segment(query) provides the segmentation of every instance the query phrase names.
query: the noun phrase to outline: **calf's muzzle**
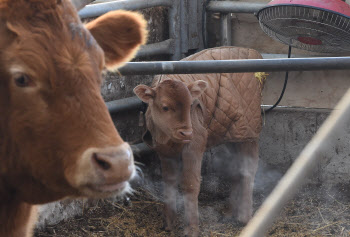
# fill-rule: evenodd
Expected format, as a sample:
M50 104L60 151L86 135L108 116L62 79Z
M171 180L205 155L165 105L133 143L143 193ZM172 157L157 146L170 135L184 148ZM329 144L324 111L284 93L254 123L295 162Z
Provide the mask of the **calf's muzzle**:
M188 143L193 137L193 130L191 129L178 129L176 132L175 136L176 138L185 142L187 141Z

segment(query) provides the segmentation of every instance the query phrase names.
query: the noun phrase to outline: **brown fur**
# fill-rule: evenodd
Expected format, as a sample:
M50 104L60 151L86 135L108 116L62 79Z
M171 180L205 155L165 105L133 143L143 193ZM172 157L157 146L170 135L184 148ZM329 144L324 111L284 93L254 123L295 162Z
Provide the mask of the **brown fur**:
M146 114L147 131L144 136L144 140L152 149L156 150L161 161L162 174L164 183L165 219L165 228L170 231L174 226L176 211L176 191L181 180L182 190L184 197L186 225L185 236L199 236L198 199L201 180L201 165L204 151L209 147L208 142L210 135L207 128L208 115L202 101L207 85L206 81L196 80L189 85L177 80L167 79L156 83L153 88L143 85L137 86L134 91L138 97L149 105ZM226 144L229 150L234 158L226 165L228 168L227 173L232 183L232 189L229 202L229 208L226 214L229 217L233 216L242 223L247 223L252 214L252 188L258 160L258 146L257 139L255 140ZM179 130L189 132L184 136L182 141L179 137ZM161 110L165 106L172 108L167 111ZM193 137L189 136L191 130ZM182 170L180 165L182 161Z
M114 126L100 93L101 73L105 66L105 57L108 66L117 66L129 59L145 40L145 22L141 16L135 13L113 12L88 24L94 29L91 33L82 25L74 8L69 0L0 0L0 154L0 236L29 236L34 222L36 210L32 205L54 201L66 197L111 195L113 193L91 189L91 187L109 185L127 180L130 176L127 166L132 165L133 159L124 160L118 171L114 176L99 169L98 164L91 164L90 153L84 152L93 147L98 158L112 163L115 156L130 156L129 146L123 141ZM15 82L16 77L24 75L30 80L26 87L18 87ZM120 16L124 21L115 21ZM119 51L110 51L120 47ZM122 25L129 21L129 26ZM110 47L104 47L108 42ZM98 34L104 33L103 38Z

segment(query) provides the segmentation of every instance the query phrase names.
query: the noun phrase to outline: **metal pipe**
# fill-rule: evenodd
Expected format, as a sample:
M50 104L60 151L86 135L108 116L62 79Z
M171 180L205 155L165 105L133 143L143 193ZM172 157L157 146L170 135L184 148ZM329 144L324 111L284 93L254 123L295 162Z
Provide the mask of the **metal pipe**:
M127 10L137 10L154 7L162 6L167 7L171 7L172 5L172 1L170 0L121 0L119 1L109 2L89 5L79 11L79 14L80 18L84 18L95 17L102 15L110 11L122 9Z
M189 48L189 24L196 24L196 21L195 21L189 17L187 8L189 7L188 2L188 0L181 0L180 3L180 31L181 51L181 55L183 55L187 53ZM181 58L177 59L180 60ZM191 21L189 20L190 18L191 20ZM198 0L194 0L196 1Z
M94 1L95 0L73 0L71 1L72 3L75 7L77 11L81 10L83 8L87 5Z
M158 55L165 54L173 54L174 52L174 40L170 39L157 43L150 44L142 46L141 47L136 56L137 57L141 57Z
M261 8L265 7L268 4L260 3L250 3L246 2L226 1L210 1L210 2L207 6L207 10L209 11L225 13L254 13L258 12Z
M131 145L131 148L135 157L139 157L140 158L143 156L149 155L155 152L144 143L138 143L140 144L135 144Z
M189 74L212 73L227 73L250 72L261 72L284 71L302 71L325 70L339 70L350 69L350 57L323 57L319 58L302 58L280 59L259 59L237 60L216 60L194 61L175 61L147 62L132 62L128 63L123 67L118 70L123 75L145 75L168 74Z
M143 107L144 106L141 100L136 96L132 97L106 102L106 104L108 109L111 114L115 113L119 113L124 112L131 110L141 110Z
M319 163L325 152L335 143L340 131L345 129L350 117L350 89L349 89L325 122L323 124L316 134L304 149L284 176L279 182L272 192L257 211L253 218L243 230L240 237L253 237L264 236L274 219L280 212L282 208L290 198L292 198L299 188L310 174L315 165Z
M181 45L181 20L180 22L181 14L181 1L183 0L173 0L172 2L173 4L169 11L168 18L169 16L169 38L173 39L174 41L174 53L171 58L173 60L179 60L182 58L181 55Z
M222 13L220 17L221 33L221 45L224 46L228 46L232 44L232 40L231 33L232 29L231 25L231 13Z

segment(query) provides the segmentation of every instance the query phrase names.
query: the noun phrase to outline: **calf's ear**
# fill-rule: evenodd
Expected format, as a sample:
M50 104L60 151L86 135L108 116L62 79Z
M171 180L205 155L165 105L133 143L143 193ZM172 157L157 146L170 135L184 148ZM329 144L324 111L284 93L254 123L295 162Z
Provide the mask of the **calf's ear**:
M86 27L91 33L105 53L105 60L107 68L112 70L121 66L132 59L141 45L145 44L147 37L147 29L146 31L147 24L142 15L137 13L120 10L107 13L96 19L88 23Z
M154 98L155 94L155 90L145 85L139 85L135 87L133 91L138 96L136 97L140 98L143 102L148 103Z
M205 81L201 80L198 80L188 85L188 88L193 99L193 100L198 98L206 89L208 85L209 84Z

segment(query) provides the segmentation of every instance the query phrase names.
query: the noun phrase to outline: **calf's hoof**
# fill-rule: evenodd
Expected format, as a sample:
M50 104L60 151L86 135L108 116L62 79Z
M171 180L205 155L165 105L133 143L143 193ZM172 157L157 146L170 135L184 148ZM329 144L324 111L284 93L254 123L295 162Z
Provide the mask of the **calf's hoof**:
M240 214L236 213L236 215L229 211L223 211L223 215L219 218L219 222L222 223L226 224L227 223L234 223L234 225L238 227L242 227L246 225L249 221L251 219L251 215L250 212L244 212Z
M236 220L237 220L239 224L244 225L245 225L249 222L252 217L250 216L237 216Z
M174 220L170 220L167 218L165 218L164 221L163 228L165 231L169 231L169 232L174 230L175 225L175 221Z
M199 229L200 228L196 227L187 226L184 231L184 236L187 237L198 237L199 235Z
M246 225L252 217L252 215L250 211L247 211L239 213L238 214L235 219L241 224L244 225Z

